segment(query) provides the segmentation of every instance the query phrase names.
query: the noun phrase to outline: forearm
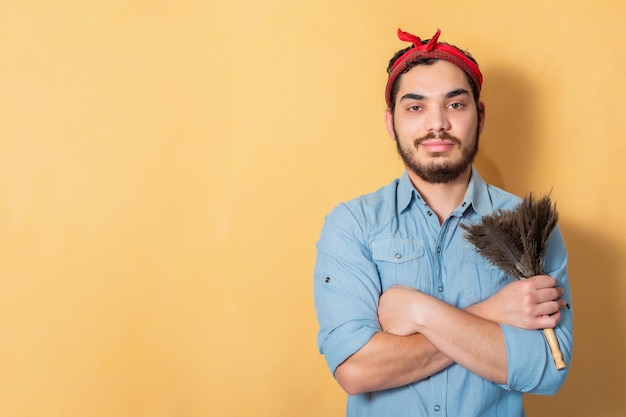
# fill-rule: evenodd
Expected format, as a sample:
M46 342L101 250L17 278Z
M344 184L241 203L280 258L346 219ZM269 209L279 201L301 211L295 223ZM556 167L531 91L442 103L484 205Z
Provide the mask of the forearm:
M420 310L414 317L416 328L444 355L462 366L478 375L495 383L502 384L507 383L507 353L501 328L499 324L482 318L463 310L458 309L432 297L425 296L420 305Z
M430 342L427 338L420 334L405 336L400 336L385 332L377 332L368 343L339 366L335 372L335 378L346 392L353 395L402 386L428 377L452 364L452 360L446 356Z

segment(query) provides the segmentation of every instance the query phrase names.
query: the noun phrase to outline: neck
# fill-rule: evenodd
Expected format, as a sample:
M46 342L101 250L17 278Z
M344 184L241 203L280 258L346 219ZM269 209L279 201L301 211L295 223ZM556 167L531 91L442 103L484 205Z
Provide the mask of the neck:
M468 187L471 174L471 167L466 171L454 180L447 183L433 183L427 182L409 170L407 170L409 176L414 186L420 193L422 197L438 218L441 225L462 202Z

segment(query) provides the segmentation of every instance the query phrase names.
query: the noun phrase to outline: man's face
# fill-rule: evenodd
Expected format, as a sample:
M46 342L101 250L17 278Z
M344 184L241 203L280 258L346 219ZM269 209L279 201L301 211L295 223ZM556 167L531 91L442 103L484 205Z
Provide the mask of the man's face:
M463 71L454 64L440 60L431 65L417 65L399 78L394 114L387 113L387 126L389 133L396 141L398 150L409 172L430 183L447 183L468 172L478 149L478 137L484 121L482 108L479 116L477 105L473 97L471 87Z

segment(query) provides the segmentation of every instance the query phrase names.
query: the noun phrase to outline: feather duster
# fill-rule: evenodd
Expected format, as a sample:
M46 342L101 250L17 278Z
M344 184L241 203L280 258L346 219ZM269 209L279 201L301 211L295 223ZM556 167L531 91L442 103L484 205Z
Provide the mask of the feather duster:
M543 273L547 243L550 235L557 223L558 215L556 208L548 195L535 199L531 193L526 197L513 210L500 210L490 215L483 216L478 224L461 226L465 231L465 238L474 245L479 254L497 266L505 273L517 279L526 279ZM566 367L553 329L543 329L544 335L551 349L556 368L560 370Z

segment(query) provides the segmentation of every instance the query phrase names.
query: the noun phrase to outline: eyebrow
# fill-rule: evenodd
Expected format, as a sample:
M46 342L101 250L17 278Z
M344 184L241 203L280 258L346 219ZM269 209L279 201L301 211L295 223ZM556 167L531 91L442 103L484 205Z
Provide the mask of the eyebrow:
M462 95L470 95L469 91L463 88L459 88L451 91L445 94L445 98L453 98ZM423 100L427 98L423 95L414 93L407 93L400 98L400 101L405 100Z
M451 98L456 97L462 95L467 95L469 96L470 94L468 90L460 88L449 92L444 96L447 98Z

